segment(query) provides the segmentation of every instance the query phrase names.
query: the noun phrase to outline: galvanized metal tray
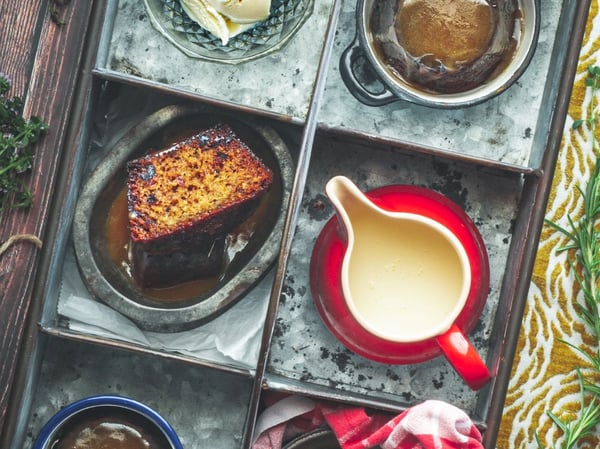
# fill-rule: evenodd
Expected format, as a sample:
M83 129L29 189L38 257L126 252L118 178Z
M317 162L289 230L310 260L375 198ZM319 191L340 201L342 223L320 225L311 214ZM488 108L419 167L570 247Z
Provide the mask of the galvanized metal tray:
M333 214L332 206L324 193L324 186L331 177L342 174L355 181L362 190L367 191L381 186L398 184L426 187L442 194L459 205L475 223L485 242L490 263L490 286L484 311L470 337L490 367L497 366L502 341L493 335L499 302L504 301L509 309L515 297L501 293L507 274L515 263L515 248L513 242L514 223L519 220L523 189L522 179L519 175L459 163L437 157L409 154L390 147L384 147L371 143L321 136L315 143L297 227L291 250L274 330L267 370L267 378L279 385L287 380L305 385L306 391L328 389L333 396L367 397L372 401L380 400L405 406L433 398L443 399L466 410L473 416L486 417L476 408L480 399L489 395L489 388L478 392L470 390L443 357L417 364L393 365L372 361L353 353L336 340L319 315L309 288L313 246L325 224Z
M189 57L155 28L143 2L132 0L109 0L107 4L106 23L100 43L95 73L104 77L138 84L149 85L155 88L240 108L249 108L259 113L283 117L287 120L302 121L306 118L310 103L310 96L317 74L319 57L331 12L331 1L315 1L311 12L287 42L275 51L240 64L232 64ZM158 0L147 0L154 12Z
M430 151L447 154L451 157L470 157L495 163L526 168L539 168L544 151L544 142L549 130L549 120L553 114L560 74L554 70L565 56L564 52L570 37L574 4L563 0L540 1L539 14L541 21L537 43L533 57L524 73L514 84L501 94L481 104L456 110L435 109L401 101L378 107L366 106L354 98L343 82L338 64L333 64L328 72L326 98L319 119L323 126L341 131L352 132L421 147ZM354 2L344 2L339 28L345 32L338 32L333 60L341 61L343 51L352 43L356 26Z
M79 90L85 116L73 120L72 127L80 130L78 142L69 150L64 163L51 238L55 250L43 264L46 271L37 288L44 305L38 320L41 328L20 387L20 394L11 411L12 448L28 447L47 416L79 395L113 390L155 403L164 398L167 418L171 417L190 449L203 446L206 441L222 449L249 448L264 391L284 392L396 411L430 396L446 400L468 411L484 431L485 447L493 448L508 381L551 174L560 137L587 5L555 0L544 2L542 36L533 68L513 89L476 110L432 111L413 106L372 109L358 105L337 79L337 54L353 34L352 4L337 2L315 2L313 13L285 46L269 55L236 66L189 58L152 28L141 2L109 0L99 20L103 21L102 34L88 44L99 52L90 78ZM64 263L69 261L71 219L96 139L112 139L129 129L128 122L113 122L111 128L95 126L118 116L110 106L135 96L136 102L126 102L134 116L146 113L139 103L156 106L189 101L268 123L280 133L298 162L277 267L248 295L262 299L260 328L250 346L255 355L247 364L146 346L127 337L115 338L83 328L74 330L59 309ZM479 228L490 254L491 286L485 311L471 337L495 376L489 386L478 392L468 391L441 358L416 366L389 366L362 359L343 348L324 327L312 303L308 278L311 247L332 211L323 195L324 182L332 175L344 173L366 189L394 183L422 185L442 193L462 206ZM532 124L516 134L505 133L517 116L514 107L535 98ZM150 372L169 380L169 385L154 384L145 392L138 388ZM100 377L94 370L117 359L114 369ZM506 118L508 122L492 130L483 125ZM201 417L198 424L188 423L192 410ZM514 103L521 91L531 95ZM218 425L212 417L215 413L224 419ZM231 387L241 402L231 399ZM190 407L183 398L196 398ZM462 145L467 140L481 145ZM563 70L552 72L557 63ZM205 401L216 393L217 400ZM209 382L200 385L205 374Z
M394 141L432 152L446 153L451 157L468 157L504 165L525 168L539 168L544 152L544 145L557 98L557 86L560 81L560 68L570 38L576 4L562 0L548 0L540 2L540 27L534 55L525 72L507 91L481 105L455 110L439 110L402 102L376 107L365 106L353 97L340 77L339 63L342 53L356 36L356 3L351 0L343 3L324 93L323 106L318 119L320 126ZM332 4L330 0L315 1L313 11L293 37L278 51L267 56L232 66L218 62L192 59L187 56L154 28L142 3L131 0L109 0L106 23L95 71L100 76L154 87L206 100L250 109L257 113L302 123L307 118L322 43Z

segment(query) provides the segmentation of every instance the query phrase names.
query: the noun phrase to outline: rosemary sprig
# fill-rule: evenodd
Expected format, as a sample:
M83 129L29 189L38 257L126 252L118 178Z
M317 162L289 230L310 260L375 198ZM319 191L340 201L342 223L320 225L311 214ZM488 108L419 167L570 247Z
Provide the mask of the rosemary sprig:
M600 292L598 284L600 277L600 233L597 227L600 217L600 156L599 145L596 135L596 126L600 118L596 101L597 94L600 89L600 66L589 66L585 83L592 93L587 118L575 120L572 129L578 129L586 125L590 131L593 151L596 156L595 164L585 189L577 187L583 201L583 212L577 220L568 215L569 230L547 219L547 224L567 237L569 242L558 250L573 253L568 262L571 270L584 298L583 302L576 304L578 313L582 319L591 329L596 342L596 349L592 352L560 339L589 362L590 376L586 379L581 369L577 369L580 393L580 402L576 417L572 419L563 418L549 410L547 414L553 422L562 432L564 437L559 448L564 449L571 449L583 438L594 433L600 423L600 387L593 382L600 374ZM538 448L544 448L537 432L535 436Z
M24 184L23 176L31 170L34 157L33 145L49 127L37 117L32 117L28 120L21 116L22 102L21 97L10 97L6 94L10 91L10 78L0 72L0 212L7 209L26 208L33 203L33 194ZM0 242L0 257L11 246L18 242L24 241L31 242L40 248L42 244L41 240L36 236L31 234L17 234L11 236L4 242Z
M32 204L33 194L24 184L24 177L32 168L34 156L33 145L49 127L36 116L26 119L21 116L22 102L21 98L7 96L10 88L10 81L8 77L0 72L0 211L11 208L27 208Z

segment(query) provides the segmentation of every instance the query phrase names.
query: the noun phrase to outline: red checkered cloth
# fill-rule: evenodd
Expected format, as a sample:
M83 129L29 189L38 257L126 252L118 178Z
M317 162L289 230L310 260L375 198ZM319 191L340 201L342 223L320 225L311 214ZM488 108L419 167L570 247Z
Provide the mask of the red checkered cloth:
M483 449L480 433L467 414L458 408L443 401L429 400L414 406L394 417L384 414L369 414L362 408L351 408L313 402L308 398L289 396L275 402L264 410L258 421L256 429L258 434L251 449L281 449L284 442L293 437L314 429L328 425L335 434L342 449L366 449L379 446L383 449Z

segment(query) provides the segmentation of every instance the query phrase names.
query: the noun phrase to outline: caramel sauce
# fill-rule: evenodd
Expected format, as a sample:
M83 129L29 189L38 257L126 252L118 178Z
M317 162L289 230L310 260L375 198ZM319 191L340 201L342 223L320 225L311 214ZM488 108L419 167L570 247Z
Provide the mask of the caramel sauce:
M370 36L377 59L384 63L391 76L412 87L430 93L450 94L468 91L484 84L495 78L511 64L521 41L523 22L522 11L518 8L512 10L507 6L500 9L489 0L455 0L451 2L441 2L433 0L378 0L374 2L370 23Z
M82 412L75 416L76 422L66 426L56 438L50 446L53 449L166 449L171 447L162 434L157 430L151 428L150 424L140 417L116 410L109 412L104 412L96 410Z
M395 29L400 45L414 57L425 60L438 61L447 67L452 68L458 64L472 61L482 56L487 48L494 30L494 21L490 5L484 0L457 0L450 2L435 0L405 0L398 10L395 23Z
M266 213L266 204L270 195L267 193L261 202L258 208L251 217L235 229L228 235L226 247L226 265L218 276L202 278L163 288L139 288L143 295L149 298L165 302L173 303L190 299L206 293L215 288L226 273L237 254L243 251L253 234L259 220L263 219ZM110 207L105 226L105 235L107 250L111 259L122 273L132 284L137 285L132 273L128 250L129 244L128 212L127 203L127 185L116 195Z

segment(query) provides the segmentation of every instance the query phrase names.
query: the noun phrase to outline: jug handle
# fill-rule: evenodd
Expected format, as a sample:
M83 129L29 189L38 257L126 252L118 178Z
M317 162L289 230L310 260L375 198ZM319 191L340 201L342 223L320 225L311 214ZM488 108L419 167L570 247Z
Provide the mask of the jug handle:
M476 390L481 389L491 378L490 372L472 344L457 325L453 324L450 329L436 338L438 344L449 362L455 370L465 381L471 389Z

